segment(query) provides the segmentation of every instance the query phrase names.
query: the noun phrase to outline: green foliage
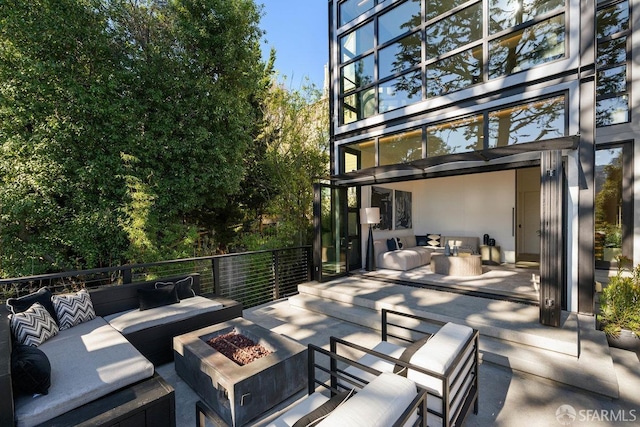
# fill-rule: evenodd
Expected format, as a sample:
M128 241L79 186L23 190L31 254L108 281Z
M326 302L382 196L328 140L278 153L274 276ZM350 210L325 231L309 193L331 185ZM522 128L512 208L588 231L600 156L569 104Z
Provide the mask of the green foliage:
M624 262L629 260L624 257L618 257L618 271L616 275L610 279L609 283L603 290L600 296L600 306L601 312L598 316L598 320L601 322L603 331L607 334L615 337L619 336L621 329L625 329L630 330L640 337L640 265L636 266L630 274L625 274Z
M288 90L274 82L263 104L264 127L257 139L257 146L263 148L263 159L259 164L260 176L255 183L261 194L266 197L255 217L255 222L249 225L239 239L240 246L251 250L306 245L312 243L313 195L313 183L318 177L327 176L329 159L328 152L328 110L327 99L322 99L315 87L304 87L300 90ZM273 225L264 226L268 219Z
M245 173L245 155L252 147L261 111L255 106L263 97L265 75L260 58L260 10L252 0L173 0L164 5L154 1L104 0L9 0L0 3L0 231L0 276L11 276L155 260L192 255L200 230L213 230L211 211L227 208L228 195L238 192Z

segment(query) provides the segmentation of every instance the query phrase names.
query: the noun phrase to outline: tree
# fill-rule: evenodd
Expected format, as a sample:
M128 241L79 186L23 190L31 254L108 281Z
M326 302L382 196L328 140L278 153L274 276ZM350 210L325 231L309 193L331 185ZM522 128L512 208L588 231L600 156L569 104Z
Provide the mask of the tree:
M262 182L256 183L269 198L255 217L255 221L240 238L241 246L253 249L294 246L311 244L312 238L313 200L313 184L316 179L328 175L328 140L329 123L327 98L322 99L319 91L312 86L304 87L299 90L289 90L274 81L265 100L263 108L264 126L262 132L258 137L258 146L265 147L264 159L260 166ZM273 225L264 227L266 220L270 220Z
M122 0L10 0L0 3L0 201L0 275L14 275L146 261L192 254L199 228L212 229L201 210L225 207L227 196L238 191L245 173L244 158L253 142L260 111L255 108L265 67L260 60L260 10L252 0L176 0L165 2Z

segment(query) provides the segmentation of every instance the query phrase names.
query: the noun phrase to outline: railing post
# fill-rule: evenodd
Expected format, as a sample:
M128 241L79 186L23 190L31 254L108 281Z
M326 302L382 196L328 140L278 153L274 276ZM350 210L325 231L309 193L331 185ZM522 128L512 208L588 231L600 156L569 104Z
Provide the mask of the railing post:
M128 268L123 268L122 270L123 280L123 284L133 283L132 282L132 271L130 267Z
M274 258L274 300L278 300L280 297L280 284L279 257L279 252L280 251L276 250L272 253L274 254L273 260Z
M220 270L220 258L215 256L212 260L213 289L215 296L221 296Z
M304 251L305 251L306 256L307 272L307 280L308 282L312 280L313 270L313 248L311 247L305 247Z

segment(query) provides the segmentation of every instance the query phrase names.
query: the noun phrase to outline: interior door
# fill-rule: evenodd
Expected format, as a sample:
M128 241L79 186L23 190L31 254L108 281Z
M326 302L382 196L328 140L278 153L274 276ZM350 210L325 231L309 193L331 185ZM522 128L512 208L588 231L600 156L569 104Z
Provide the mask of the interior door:
M539 261L540 256L541 209L540 172L539 168L526 168L517 170L517 216L518 220L517 237L517 250L516 259L519 261Z

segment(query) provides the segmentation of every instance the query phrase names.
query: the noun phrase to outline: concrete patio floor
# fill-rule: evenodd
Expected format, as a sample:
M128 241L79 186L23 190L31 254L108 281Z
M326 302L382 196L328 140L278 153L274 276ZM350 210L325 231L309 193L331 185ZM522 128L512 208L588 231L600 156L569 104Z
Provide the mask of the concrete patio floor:
M478 415L471 414L467 420L466 426L561 426L555 415L561 406L570 405L577 415L573 423L564 425L589 426L640 425L640 357L634 353L616 349L611 349L620 392L620 399L611 399L497 365L484 361L480 367L480 407ZM277 333L287 336L305 345L312 343L328 349L329 336L337 336L366 346L378 342L380 337L377 331L293 306L285 299L243 311L243 317ZM178 427L195 426L195 402L200 399L176 374L172 363L158 367L158 371L176 390L176 418ZM303 397L306 393L302 392L273 410L270 415L250 425L261 427L277 416L278 412L296 400Z

